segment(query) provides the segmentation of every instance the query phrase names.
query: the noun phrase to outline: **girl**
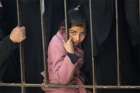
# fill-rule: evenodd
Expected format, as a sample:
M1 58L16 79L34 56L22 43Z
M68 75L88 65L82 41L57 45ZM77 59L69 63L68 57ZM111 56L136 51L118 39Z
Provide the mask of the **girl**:
M59 31L54 35L49 44L48 49L48 75L49 83L54 84L76 84L82 86L83 86L83 78L79 75L81 74L80 69L83 63L83 58L84 54L80 46L81 44L84 40L86 36L86 21L80 12L79 9L72 9L68 14L68 24L67 22L68 28L68 33L66 33L64 25L61 26ZM87 93L85 89L81 87L79 88L47 88L43 87L42 89L46 92L44 93Z

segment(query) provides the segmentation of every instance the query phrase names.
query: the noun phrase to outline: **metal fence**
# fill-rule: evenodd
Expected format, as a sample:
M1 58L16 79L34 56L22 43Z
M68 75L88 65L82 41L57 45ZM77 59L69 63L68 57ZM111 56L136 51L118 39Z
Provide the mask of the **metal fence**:
M93 21L92 12L91 8L92 6L91 0L89 0L89 5L90 21L90 33L91 44L92 64L93 80L93 85L85 85L82 87L87 88L94 90L93 91L93 93L96 93L96 89L140 89L140 86L130 85L121 85L120 78L120 67L119 44L118 27L118 2L119 1L115 0L115 16L116 22L115 20L116 24L116 47L117 51L116 49L117 57L117 85L97 85L95 79L95 65L93 51L94 51L93 46L93 39L94 41L93 35L93 31L92 33L93 27L92 27L94 23ZM0 83L0 86L11 87L17 87L21 88L21 93L26 93L26 88L31 87L40 87L43 85L41 84L36 84L26 83L25 77L25 73L24 58L24 48L21 43L19 46L20 52L20 58L21 74L21 83ZM46 52L44 51L46 51L45 46L45 32L43 19L45 8L44 4L44 0L40 0L40 7L41 21L42 37L42 44L43 54L43 58L44 70L46 74L45 76L48 76L47 75L46 70L47 72L46 56L45 57ZM60 85L48 84L47 79L47 77L45 77L45 79L44 83L46 87L55 88L65 87L72 88L77 88L80 86L78 85ZM21 15L22 13L20 12L22 8L19 3L20 3L20 0L17 0L17 13L18 25L21 25ZM64 0L65 22L66 23L67 23L67 7L66 0ZM65 23L66 27L67 27L67 24L66 25Z

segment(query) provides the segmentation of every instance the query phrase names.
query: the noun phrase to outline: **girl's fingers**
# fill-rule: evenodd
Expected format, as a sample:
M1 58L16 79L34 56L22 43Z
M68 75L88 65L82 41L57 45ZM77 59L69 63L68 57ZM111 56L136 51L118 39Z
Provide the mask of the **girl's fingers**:
M41 85L41 89L44 91L47 91L48 87L44 84L46 83L42 83Z

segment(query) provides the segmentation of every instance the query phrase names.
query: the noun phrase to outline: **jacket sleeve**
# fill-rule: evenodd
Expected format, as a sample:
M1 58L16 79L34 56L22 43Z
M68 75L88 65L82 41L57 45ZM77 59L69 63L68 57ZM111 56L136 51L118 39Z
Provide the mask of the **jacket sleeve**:
M49 74L53 74L53 79L54 77L56 82L57 81L56 83L63 84L68 84L71 80L73 77L73 76L77 63L73 64L70 59L68 55L67 54L64 49L63 44L59 39L53 39L50 43L48 50L48 66L50 66L49 68L53 70L53 71L54 72Z
M6 61L10 55L13 51L14 50L17 48L17 45L13 43L12 42L9 38L9 36L6 37L2 40L0 42L0 66L4 63L5 59Z

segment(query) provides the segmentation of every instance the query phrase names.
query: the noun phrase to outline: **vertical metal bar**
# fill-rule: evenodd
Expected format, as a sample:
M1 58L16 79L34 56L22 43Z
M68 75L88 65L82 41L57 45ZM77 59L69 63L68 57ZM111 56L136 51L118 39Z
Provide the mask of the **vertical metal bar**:
M25 80L25 75L24 62L24 52L22 51L24 51L22 43L20 43L19 48L20 62L21 78L21 82L22 84L21 89L21 93L25 93L25 86L24 88ZM21 9L19 0L16 0L17 6L17 16L18 26L20 26L22 24L21 19Z
M17 17L18 25L22 24L21 23L20 18L20 13L19 4L19 0L16 0L17 10Z
M45 48L46 44L45 41L46 43L46 35L44 27L44 17L45 9L45 5L44 0L40 0L40 7L41 21L41 25L42 39L42 48L43 56L44 70L44 76L45 74L44 79L44 83L47 84L47 66L46 61L47 63L46 56L46 46Z
M116 26L116 44L117 58L117 85L120 86L120 61L119 48L119 38L118 25L118 0L115 0L115 12Z
M92 9L92 4L91 0L89 0L89 8L90 22L90 33L91 37L90 35L91 41L91 49L92 61L92 65L93 79L93 93L96 93L96 87L95 74L95 65L94 52L93 43L94 45L93 40L94 40L93 33L93 22Z
M67 40L68 38L69 35L68 34L68 27L67 22L68 24L67 15L67 0L64 0L64 10L65 22L65 28L67 36Z
M139 2L138 7L139 5L139 10L138 8L139 12L139 20L140 18L140 0L137 2Z

